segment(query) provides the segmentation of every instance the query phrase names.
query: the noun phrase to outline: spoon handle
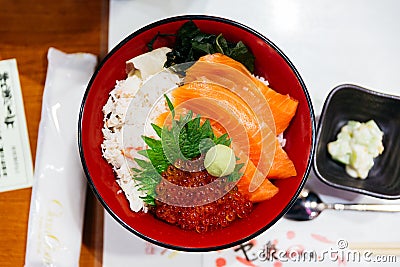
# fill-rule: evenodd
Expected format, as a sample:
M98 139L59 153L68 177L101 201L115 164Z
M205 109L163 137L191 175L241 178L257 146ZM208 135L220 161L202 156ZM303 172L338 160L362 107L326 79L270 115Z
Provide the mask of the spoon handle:
M328 205L328 208L336 210L346 210L361 211L365 211L386 212L400 212L400 204L331 204L333 205Z

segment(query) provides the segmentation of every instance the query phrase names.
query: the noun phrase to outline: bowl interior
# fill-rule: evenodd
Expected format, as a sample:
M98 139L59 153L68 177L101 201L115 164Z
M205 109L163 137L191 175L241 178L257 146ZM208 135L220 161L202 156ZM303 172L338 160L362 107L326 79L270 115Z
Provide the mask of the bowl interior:
M397 162L397 158L393 156L400 154L400 140L398 137L400 133L400 100L398 97L386 95L375 92L353 85L342 85L332 90L325 103L320 119L316 149L316 153L314 165L317 175L324 181L336 187L383 198L396 198L400 197L400 166ZM379 157L375 158L375 163L373 167L370 171L367 179L355 179L349 176L346 172L343 165L333 160L330 156L327 150L327 144L332 141L336 140L336 137L342 127L350 120L365 122L373 119L384 133L383 143L385 150Z
M305 87L300 77L290 62L269 40L248 28L231 21L213 17L203 16L184 16L164 20L150 25L132 34L111 51L98 68L89 84L84 100L82 104L79 135L81 156L87 177L93 190L108 212L127 229L147 240L169 248L192 251L205 251L225 248L241 243L254 237L269 227L285 213L289 205L294 201L305 181L305 177L309 170L310 162L313 153L314 135L314 119L309 97ZM103 123L103 117L102 108L117 80L125 79L125 62L131 58L148 51L146 45L158 32L165 33L175 33L180 26L191 18L198 26L203 31L217 34L221 33L230 41L243 41L255 55L256 59L255 74L267 78L272 88L283 94L288 94L299 101L297 113L285 133L287 144L285 149L295 165L298 175L288 179L281 180L274 182L281 190L273 199L257 204L254 210L249 218L236 221L227 228L204 234L182 230L156 219L151 214L137 213L130 211L128 203L123 194L117 194L120 189L115 180L115 176L109 164L102 158L100 146L103 138L101 130ZM175 41L172 37L160 39L155 43L155 47L170 46Z

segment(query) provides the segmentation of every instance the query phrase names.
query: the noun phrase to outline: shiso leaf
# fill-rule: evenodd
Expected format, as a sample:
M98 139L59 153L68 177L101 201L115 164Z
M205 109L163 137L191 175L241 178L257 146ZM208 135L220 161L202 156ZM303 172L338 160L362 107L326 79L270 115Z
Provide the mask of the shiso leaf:
M206 153L213 145L220 144L230 146L231 140L227 134L216 137L214 133L209 120L205 120L202 124L200 115L193 117L193 112L189 111L185 116L180 116L179 119L175 119L174 106L167 96L165 96L168 106L173 117L172 126L168 127L166 126L160 127L154 124L151 125L160 139L156 139L142 135L142 137L149 148L137 152L148 160L135 158L135 162L138 164L139 168L133 168L133 179L139 181L139 190L146 192L146 197L142 198L144 202L150 205L154 205L156 195L155 191L156 187L161 180L161 173L164 171L178 159L191 160L199 157L202 153ZM239 172L243 165L237 164L233 173L228 176L228 180L233 182L238 180L243 175Z

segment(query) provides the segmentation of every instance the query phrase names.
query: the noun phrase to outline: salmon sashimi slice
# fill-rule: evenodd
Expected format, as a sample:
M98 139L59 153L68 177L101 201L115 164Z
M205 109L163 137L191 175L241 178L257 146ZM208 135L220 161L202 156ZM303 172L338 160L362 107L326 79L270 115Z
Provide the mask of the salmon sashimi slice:
M276 135L285 131L296 112L298 104L298 101L292 98L288 95L283 95L273 90L265 83L250 73L245 66L229 57L219 53L207 55L202 57L188 70L188 74L192 77L191 80L196 76L198 80L204 73L213 72L218 76L222 77L215 69L206 64L201 64L202 62L224 64L232 67L251 79L253 82L259 89L265 98L267 100L274 119Z
M250 201L255 202L260 202L271 198L278 193L279 189L273 184L271 182L264 174L260 172L250 159L247 164L244 168L242 177L239 180L236 185L240 193L245 196L249 198ZM252 191L250 190L251 186L251 181L255 179L262 180L261 184L257 189ZM242 158L246 157L239 152L238 157Z
M247 163L253 165L243 171L245 176L260 175L266 177L270 179L283 179L292 177L297 175L297 172L293 162L289 157L286 152L282 147L276 138L276 145L275 152L272 165L267 175L262 174L259 170L255 174L255 166L253 162ZM214 132L219 136L226 133L222 127L217 123L211 121L210 123L212 127ZM240 158L240 151L235 151L236 155Z
M162 113L155 119L154 124L162 128L163 127L166 125L171 125L170 116L170 111L167 111Z
M233 148L237 156L242 160L246 161L248 163L242 168L243 175L236 184L239 192L243 195L248 197L250 201L254 202L258 202L272 198L276 194L278 193L279 189L274 185L270 182L266 175L259 171L259 169L255 166L251 160L247 160L245 155L239 151L235 151L235 148ZM253 180L262 181L260 185L254 190L251 190L251 184Z
M276 148L274 156L273 163L267 177L271 179L283 179L295 176L297 175L297 172L293 162L289 157L284 149L283 149L278 140L276 140Z
M251 194L249 197L249 200L255 203L256 202L260 202L265 200L270 199L274 196L279 192L279 188L274 185L269 179L264 179L261 185L253 192Z
M261 125L264 124L260 129L262 132L264 128L268 127L270 131L275 132L275 124L273 115L268 102L265 97L250 76L244 74L240 71L229 65L218 63L199 61L186 70L185 83L190 83L197 82L205 84L213 84L224 88L232 92L251 108L257 119Z
M295 114L298 106L298 101L292 98L288 95L283 95L278 93L269 87L263 82L254 77L256 85L259 87L262 93L267 100L270 106L271 111L274 117L275 125L277 134L281 134L286 130Z
M270 199L274 196L279 192L279 188L274 185L269 179L264 177L263 181L259 187L254 191L253 192L249 192L248 187L249 189L249 184L245 182L241 182L244 180L241 180L247 177L244 174L241 179L237 184L238 191L243 195L249 198L250 201L254 203L259 202ZM244 172L247 173L251 173L249 172ZM252 165L247 165L250 166Z

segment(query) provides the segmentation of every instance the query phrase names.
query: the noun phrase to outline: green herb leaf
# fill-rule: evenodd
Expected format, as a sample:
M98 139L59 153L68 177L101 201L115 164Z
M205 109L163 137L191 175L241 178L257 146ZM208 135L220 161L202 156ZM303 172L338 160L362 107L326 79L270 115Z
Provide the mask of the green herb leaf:
M157 136L161 138L161 136L162 128L157 125L152 123L151 125L155 132L156 132Z
M254 71L254 64L255 58L254 56L243 43L244 42L239 41L226 55L234 59L235 60L241 62L252 74Z
M150 195L146 195L145 197L140 197L143 201L149 205L150 205L154 206L155 204L155 197L154 197Z
M244 163L239 163L241 164L236 164L234 171L229 175L227 177L227 181L230 182L235 182L239 180L243 175L244 174L240 172L240 170L244 165Z
M215 144L221 144L226 146L230 146L231 144L231 139L229 139L229 137L227 133L224 134L214 140Z
M171 112L172 116L172 118L176 118L175 117L174 107L172 103L168 97L167 95L164 95L166 99L166 101Z
M162 145L160 140L156 140L152 138L146 136L142 136L142 137L147 145L154 150L159 149L157 148L162 148Z
M140 167L143 169L146 169L149 163L147 163L149 162L141 159L135 158L135 161L139 166Z

